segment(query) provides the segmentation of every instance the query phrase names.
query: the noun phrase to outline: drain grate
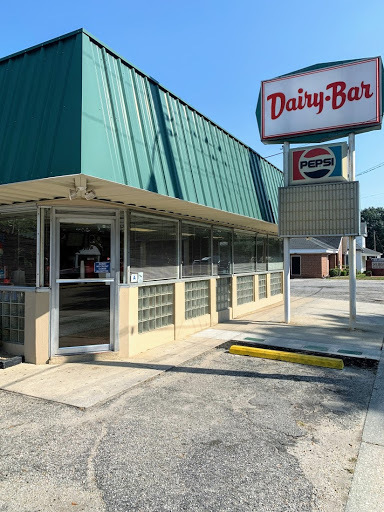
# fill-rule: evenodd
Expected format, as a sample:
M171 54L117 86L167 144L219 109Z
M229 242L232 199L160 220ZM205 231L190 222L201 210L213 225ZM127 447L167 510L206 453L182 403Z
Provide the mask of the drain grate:
M344 354L357 355L362 355L362 352L360 351L346 350L340 349L336 352Z
M319 352L328 352L328 348L322 347L324 346L318 346L306 345L308 346L304 346L303 349L311 350Z

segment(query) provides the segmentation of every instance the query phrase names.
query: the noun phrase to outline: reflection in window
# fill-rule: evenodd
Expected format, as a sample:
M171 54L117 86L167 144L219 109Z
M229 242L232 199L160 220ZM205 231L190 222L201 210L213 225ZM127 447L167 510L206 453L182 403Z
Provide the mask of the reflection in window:
M0 284L22 286L36 286L36 249L37 227L37 211L32 212L16 213L10 214L0 215Z
M234 273L255 272L256 241L256 235L235 231L234 236Z
M207 275L211 275L211 230L209 226L208 227L191 224L183 223L182 224L182 251L183 273L183 277Z
M139 214L131 214L130 231L130 257L131 275L143 272L143 281L149 281L163 279L178 278L177 240L178 224L177 222L155 217L138 215Z
M232 254L232 232L228 230L213 228L213 274L216 275L231 274Z
M268 239L268 270L278 270L283 269L283 245L282 240L277 237L269 236Z
M48 288L50 284L50 209L42 208L41 210L41 214L43 217L44 234L43 232L44 240L44 253L43 274L44 274L43 281L43 285Z
M265 235L257 235L257 241L256 264L256 270L259 271L266 271L267 269L267 236Z

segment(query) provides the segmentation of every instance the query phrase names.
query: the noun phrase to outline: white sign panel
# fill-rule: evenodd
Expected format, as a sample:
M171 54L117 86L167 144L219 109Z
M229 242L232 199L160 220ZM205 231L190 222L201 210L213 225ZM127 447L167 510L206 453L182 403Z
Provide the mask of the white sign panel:
M373 58L305 72L262 82L262 136L262 140L286 138L319 132L330 132L353 127L380 124L381 104L381 58Z
M372 259L372 269L384 269L384 259L382 258Z

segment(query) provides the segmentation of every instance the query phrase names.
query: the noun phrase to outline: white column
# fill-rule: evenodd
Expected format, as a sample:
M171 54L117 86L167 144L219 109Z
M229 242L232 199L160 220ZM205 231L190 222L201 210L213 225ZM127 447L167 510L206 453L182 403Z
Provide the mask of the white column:
M284 237L284 243L283 247L284 253L284 319L285 323L289 324L291 315L290 310L290 238ZM289 184L289 151L290 145L288 142L284 142L283 151L283 162L284 184L286 188Z
M350 307L349 326L352 331L356 326L356 263L356 238L352 235L349 239L349 280L350 302Z
M349 264L349 288L350 302L349 327L352 331L356 326L356 257L356 240L355 236L349 236L349 243L348 260ZM349 181L355 181L355 134L351 133L348 137L348 173Z

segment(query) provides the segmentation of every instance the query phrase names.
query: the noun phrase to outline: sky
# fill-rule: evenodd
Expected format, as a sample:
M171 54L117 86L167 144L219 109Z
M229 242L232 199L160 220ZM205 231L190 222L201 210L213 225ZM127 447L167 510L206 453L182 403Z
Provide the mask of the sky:
M82 27L137 67L155 79L168 89L282 169L281 144L267 145L261 143L255 114L260 82L316 63L384 56L384 38L383 34L384 2L380 0L365 2L358 0L324 0L320 2L308 0L147 0L143 1L121 0L67 0L60 2L41 0L19 0L12 2L0 0L0 57L5 56ZM384 131L380 130L356 135L356 175L382 163L381 167L356 177L360 182L361 208L384 207Z

